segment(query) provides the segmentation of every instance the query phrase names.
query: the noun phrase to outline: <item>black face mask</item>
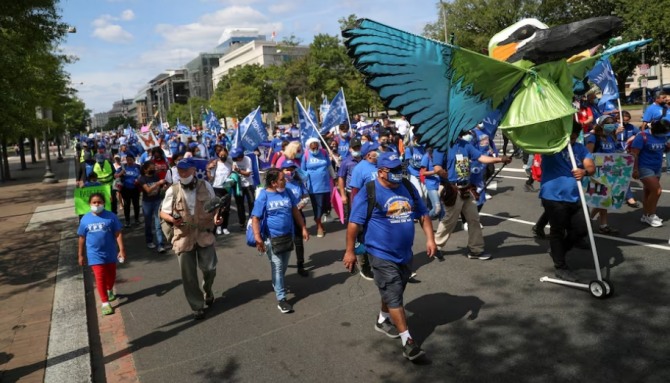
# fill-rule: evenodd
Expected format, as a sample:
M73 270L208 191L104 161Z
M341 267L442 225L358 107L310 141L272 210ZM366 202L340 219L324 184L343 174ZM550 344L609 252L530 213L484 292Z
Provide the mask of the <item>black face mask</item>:
M155 171L148 171L147 170L146 175L150 177L155 175Z
M228 157L226 156L220 156L220 160L223 162L224 162L226 161Z

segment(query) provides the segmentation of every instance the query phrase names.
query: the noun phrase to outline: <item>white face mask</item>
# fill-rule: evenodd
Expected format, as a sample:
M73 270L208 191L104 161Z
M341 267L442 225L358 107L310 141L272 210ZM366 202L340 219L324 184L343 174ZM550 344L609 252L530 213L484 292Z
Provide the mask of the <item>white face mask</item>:
M473 136L471 134L467 134L463 136L462 135L462 139L467 142L471 142L473 140Z
M180 178L180 183L184 185L187 185L191 183L193 179L193 175L190 175L190 176L182 178Z
M91 211L92 212L95 214L97 214L101 213L104 209L104 205L90 205Z

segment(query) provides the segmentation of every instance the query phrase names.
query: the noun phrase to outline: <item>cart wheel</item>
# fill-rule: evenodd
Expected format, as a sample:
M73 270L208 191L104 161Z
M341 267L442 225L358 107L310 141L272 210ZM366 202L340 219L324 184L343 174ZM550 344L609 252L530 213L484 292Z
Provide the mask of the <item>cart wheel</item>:
M602 299L606 297L606 290L607 290L604 283L596 280L597 281L591 281L589 284L589 290L590 292L595 298Z
M613 290L611 282L608 281L603 279L602 282L605 287L605 296L608 297L612 295L613 294Z

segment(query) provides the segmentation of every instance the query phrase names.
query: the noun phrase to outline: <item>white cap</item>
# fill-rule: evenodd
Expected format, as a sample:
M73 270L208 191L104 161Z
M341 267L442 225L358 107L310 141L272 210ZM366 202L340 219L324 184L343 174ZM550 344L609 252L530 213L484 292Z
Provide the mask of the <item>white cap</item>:
M310 143L317 143L320 147L319 139L315 138L316 137L312 137L308 139L307 139L306 143L306 147L310 148L308 147L312 144Z

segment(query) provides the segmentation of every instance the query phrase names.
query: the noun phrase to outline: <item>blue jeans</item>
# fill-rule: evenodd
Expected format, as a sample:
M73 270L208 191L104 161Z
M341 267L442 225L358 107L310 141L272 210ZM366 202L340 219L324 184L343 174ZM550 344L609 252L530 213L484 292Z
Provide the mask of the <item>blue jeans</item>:
M272 280L272 284L278 301L285 299L286 295L284 284L284 279L288 264L291 252L288 252L280 254L275 254L268 239L265 243L267 250L267 254L271 264Z
M163 237L161 227L160 225L159 212L162 200L157 200L155 201L143 201L143 210L145 234L146 243L148 244L153 242L153 234L155 233L156 238L155 243L158 247L163 246Z
M430 218L433 219L440 217L444 213L444 209L440 200L439 195L439 190L427 190L427 195L430 201L432 207L429 213Z

